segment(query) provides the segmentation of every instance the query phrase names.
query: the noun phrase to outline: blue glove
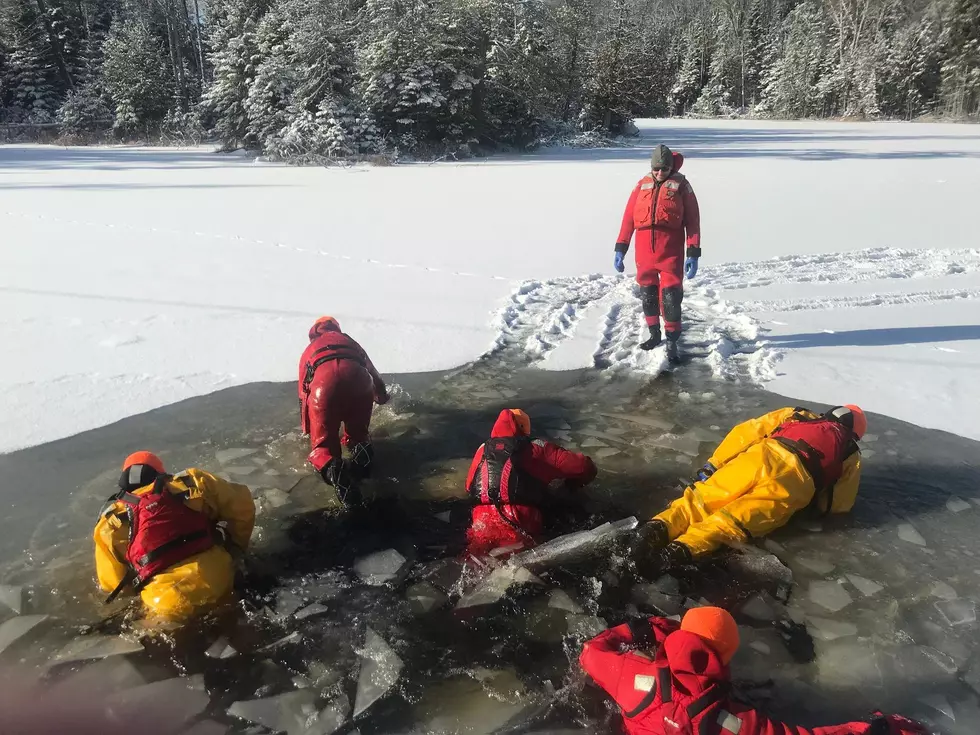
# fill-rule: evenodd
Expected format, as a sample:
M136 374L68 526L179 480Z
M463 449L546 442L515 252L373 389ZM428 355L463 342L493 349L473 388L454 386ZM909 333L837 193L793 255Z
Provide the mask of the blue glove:
M694 278L696 276L698 268L698 258L690 257L685 260L685 274L688 279Z
M614 267L617 272L623 273L625 269L624 260L624 253L617 251L616 250L614 258Z

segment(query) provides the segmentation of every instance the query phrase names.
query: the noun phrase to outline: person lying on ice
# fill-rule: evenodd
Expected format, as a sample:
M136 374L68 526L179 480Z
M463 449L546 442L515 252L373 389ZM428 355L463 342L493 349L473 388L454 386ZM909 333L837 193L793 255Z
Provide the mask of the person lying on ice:
M805 728L776 721L731 697L729 663L739 646L738 626L728 612L715 606L688 610L680 624L666 618L637 619L605 631L585 644L579 660L582 668L622 708L624 729L631 735L682 735L696 733L707 735L928 735L928 731L917 723L899 716L875 713L869 721L811 728Z
M635 231L636 280L640 288L643 313L651 336L639 346L645 350L653 349L661 343L660 317L662 312L667 340L667 357L674 364L679 358L677 343L681 332L681 305L683 294L683 277L692 278L696 275L701 254L699 204L690 183L679 171L684 161L683 156L664 145L658 145L651 155L651 172L645 175L635 187L628 201L615 247L614 268L621 273L625 270L624 259Z
M535 545L543 531L544 521L542 506L552 499L547 486L553 481L564 480L566 489L575 489L587 485L596 477L597 469L592 459L585 455L568 451L553 443L531 437L530 419L525 412L518 409L504 409L499 415L492 429L490 439L478 448L471 463L466 482L467 493L474 504L467 534L467 552L475 556L482 556L497 548L521 545L528 547Z
M342 503L358 505L360 498L355 486L359 480L370 475L374 454L369 435L369 427L374 403L381 405L389 400L385 383L364 350L356 341L342 332L336 319L326 316L319 318L309 331L309 342L300 359L298 384L302 431L309 436L311 450L307 458L326 483L334 487ZM342 457L342 444L350 450L349 465ZM344 434L341 440L341 422L344 426Z
M94 531L95 560L98 583L103 591L110 593L107 603L123 592L140 594L143 604L151 616L165 620L180 621L205 611L228 599L232 593L237 557L247 550L256 516L254 502L248 486L231 483L202 470L191 468L172 476L167 473L160 457L142 450L127 457L123 464L117 492L104 505Z
M787 523L794 513L811 506L821 513L846 513L853 507L860 483L861 453L857 443L867 430L866 414L856 405L835 407L821 415L804 408L783 408L740 424L731 430L680 498L640 529L631 555L639 574L652 579L674 566L708 554L723 545L739 543L765 535Z

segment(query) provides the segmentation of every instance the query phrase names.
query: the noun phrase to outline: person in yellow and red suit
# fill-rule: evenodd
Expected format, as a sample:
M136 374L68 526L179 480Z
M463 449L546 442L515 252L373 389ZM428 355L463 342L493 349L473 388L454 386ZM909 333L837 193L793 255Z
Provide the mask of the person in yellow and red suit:
M585 486L596 477L597 468L589 456L566 450L556 444L531 437L531 422L526 413L518 409L504 409L499 415L492 429L490 439L478 448L471 463L466 482L467 493L474 504L467 536L467 553L479 557L497 548L519 545L527 547L535 545L544 529L542 505L553 501L548 491L549 482L564 480L564 489L569 490Z
M104 505L94 531L96 569L99 587L109 594L108 603L121 593L138 594L151 617L169 621L181 621L212 608L230 598L233 590L236 564L235 557L245 552L250 541L255 517L254 503L249 487L228 482L200 469L188 469L176 475L167 474L161 459L153 453L142 451L130 455L123 464L118 491Z
M715 606L690 609L679 624L667 618L638 619L605 631L584 645L580 658L581 667L622 709L624 730L631 735L820 735L928 735L928 731L918 723L899 716L874 713L869 720L836 725L806 728L777 721L730 696L729 663L739 646L738 626L728 612Z
M648 351L662 342L660 322L662 312L667 340L667 357L674 364L680 359L677 344L681 331L681 304L683 296L683 277L695 278L701 251L700 215L698 202L690 182L679 172L685 157L661 144L654 149L651 158L651 172L644 176L634 189L628 201L615 247L614 268L621 273L625 270L624 259L635 231L635 257L643 310L650 337L639 346Z
M318 319L309 331L309 342L300 359L298 384L302 431L309 435L311 450L307 458L326 483L333 486L342 502L357 505L360 499L356 486L358 480L369 475L373 464L374 452L369 436L369 429L374 403L381 405L389 400L385 383L364 350L354 339L343 333L337 320L326 316ZM350 463L345 463L342 456L342 444L350 449Z
M731 430L680 498L640 529L631 556L640 575L648 577L657 576L672 567L706 555L722 546L738 544L765 535L787 523L794 513L811 506L821 513L849 513L857 497L861 473L861 456L858 442L867 430L867 418L859 406L838 406L821 415L804 408L784 408L742 423Z

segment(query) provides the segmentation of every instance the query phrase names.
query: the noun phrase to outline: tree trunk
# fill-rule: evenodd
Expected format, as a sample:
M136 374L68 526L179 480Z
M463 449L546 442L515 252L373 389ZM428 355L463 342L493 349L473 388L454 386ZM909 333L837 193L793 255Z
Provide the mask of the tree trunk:
M195 31L196 41L202 88L202 92L206 83L205 74L205 65L201 35L201 26L202 22L199 4L199 0L194 0L195 20Z
M35 0L41 20L44 25L60 76L69 91L74 89L74 84L65 59L65 54L63 45L55 32L48 15L48 10L44 0Z

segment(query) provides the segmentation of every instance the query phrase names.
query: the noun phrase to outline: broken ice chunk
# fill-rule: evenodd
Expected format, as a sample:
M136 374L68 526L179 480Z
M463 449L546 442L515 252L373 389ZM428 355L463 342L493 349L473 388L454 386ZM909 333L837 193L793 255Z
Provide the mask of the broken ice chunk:
M328 607L319 603L313 603L297 611L294 615L295 620L299 620L322 614L328 611Z
M342 727L350 714L351 708L349 699L346 694L341 693L321 710L318 715L315 723L308 731L307 735L329 735Z
M448 601L448 597L440 590L430 583L426 582L420 582L408 588L406 592L406 598L409 602L412 609L415 614L425 614L444 605Z
M269 507L274 508L282 507L290 502L290 498L288 494L282 490L277 488L268 488L263 491L263 496Z
M815 581L810 583L808 596L811 601L832 612L837 612L848 606L853 601L851 596L843 586L836 581Z
M455 609L462 609L495 603L505 596L512 585L529 583L541 585L545 584L539 578L522 567L508 565L494 570L478 584L476 588L461 597L457 604Z
M652 584L655 588L664 594L673 595L680 595L680 584L677 578L668 575L664 575L654 580Z
M769 622L775 621L778 616L776 609L770 602L768 596L763 593L759 593L746 600L741 607L740 612L750 618L757 620Z
M256 454L259 450L255 448L230 448L228 449L218 450L215 454L217 461L222 465L226 465L237 460Z
M970 509L972 506L967 502L955 496L952 496L947 500L946 505L947 509L954 513L958 513Z
M596 451L596 456L600 459L604 459L621 453L621 450L616 449L612 448L603 448Z
M931 694L919 698L919 701L950 719L955 721L955 716L953 708L945 696L938 694Z
M592 437L588 437L581 442L581 448L608 448L608 445L602 441L596 438Z
M222 659L226 659L237 655L237 651L230 645L226 637L220 637L205 651L205 655L210 658Z
M897 529L899 538L907 542L921 546L926 546L926 541L916 529L909 523L899 524Z
M228 714L269 729L275 732L282 732L288 735L305 735L312 720L317 714L316 706L317 693L309 689L301 689L276 696L235 702L228 709Z
M226 735L228 731L228 727L213 720L203 720L196 723L188 729L183 731L180 735Z
M583 614L583 608L576 602L563 590L559 589L555 589L549 594L548 607L555 608L576 614Z
M407 565L407 559L395 549L389 549L377 552L354 561L354 570L364 583L374 586L379 586L389 583L395 583Z
M643 415L611 413L600 413L601 416L622 421L627 421L647 427L660 429L665 431L671 429L672 425L670 422Z
M635 584L630 592L632 602L643 609L655 611L665 615L680 614L684 609L683 596L662 593L654 584Z
M293 614L303 606L304 602L303 598L290 590L280 590L277 595L275 609L277 614L283 617L287 617Z
M666 433L658 437L649 437L646 442L655 447L671 450L693 457L698 454L700 446L700 441L695 437L684 435L678 435Z
M590 615L571 614L567 616L568 634L571 636L583 638L590 638L594 637L608 628L608 625L604 619L599 617Z
M935 606L949 625L956 626L976 622L975 602L967 599L955 599L936 602Z
M167 726L176 730L182 725L203 712L209 704L209 697L203 687L203 678L200 674L190 677L176 677L124 690L109 696L105 699L106 710L110 717L119 722L134 723L156 708L155 717L165 722ZM159 709L161 703L166 703L165 709Z
M451 523L451 511L446 511L439 513L435 514L435 518L446 523Z
M744 546L740 553L734 554L728 557L725 562L729 570L735 574L760 580L767 580L778 583L789 585L793 583L793 572L775 556L765 552L753 546Z
M817 556L812 556L800 555L795 558L794 561L805 568L817 574L822 575L828 574L833 571L835 565L825 558Z
M584 558L626 533L636 528L638 521L633 516L615 522L602 524L594 529L563 535L514 556L511 560L512 564L527 567L531 569L565 563Z
M4 605L15 613L19 615L23 612L25 593L24 587L20 586L0 585L0 605Z
M872 596L883 589L883 586L873 581L857 575L847 574L846 578L860 591L862 595L867 597Z
M354 717L358 717L386 694L397 682L404 664L400 657L395 652L376 632L368 627L363 649L357 652L362 659L355 698Z
M814 637L826 641L830 641L845 637L856 635L858 631L857 626L848 622L835 620L814 616L807 616L808 627Z
M68 662L106 658L112 656L130 654L144 649L141 643L117 636L93 635L76 639L63 648L54 658L54 662L59 664Z
M247 465L233 465L223 467L223 474L231 476L244 476L246 477L254 473L259 469L255 466Z
M288 644L300 642L302 638L302 634L297 631L293 631L293 632L284 637L277 640L257 650L260 651L268 651Z
M954 589L948 584L942 581L936 581L933 585L930 591L930 595L945 600L953 600L959 596Z

